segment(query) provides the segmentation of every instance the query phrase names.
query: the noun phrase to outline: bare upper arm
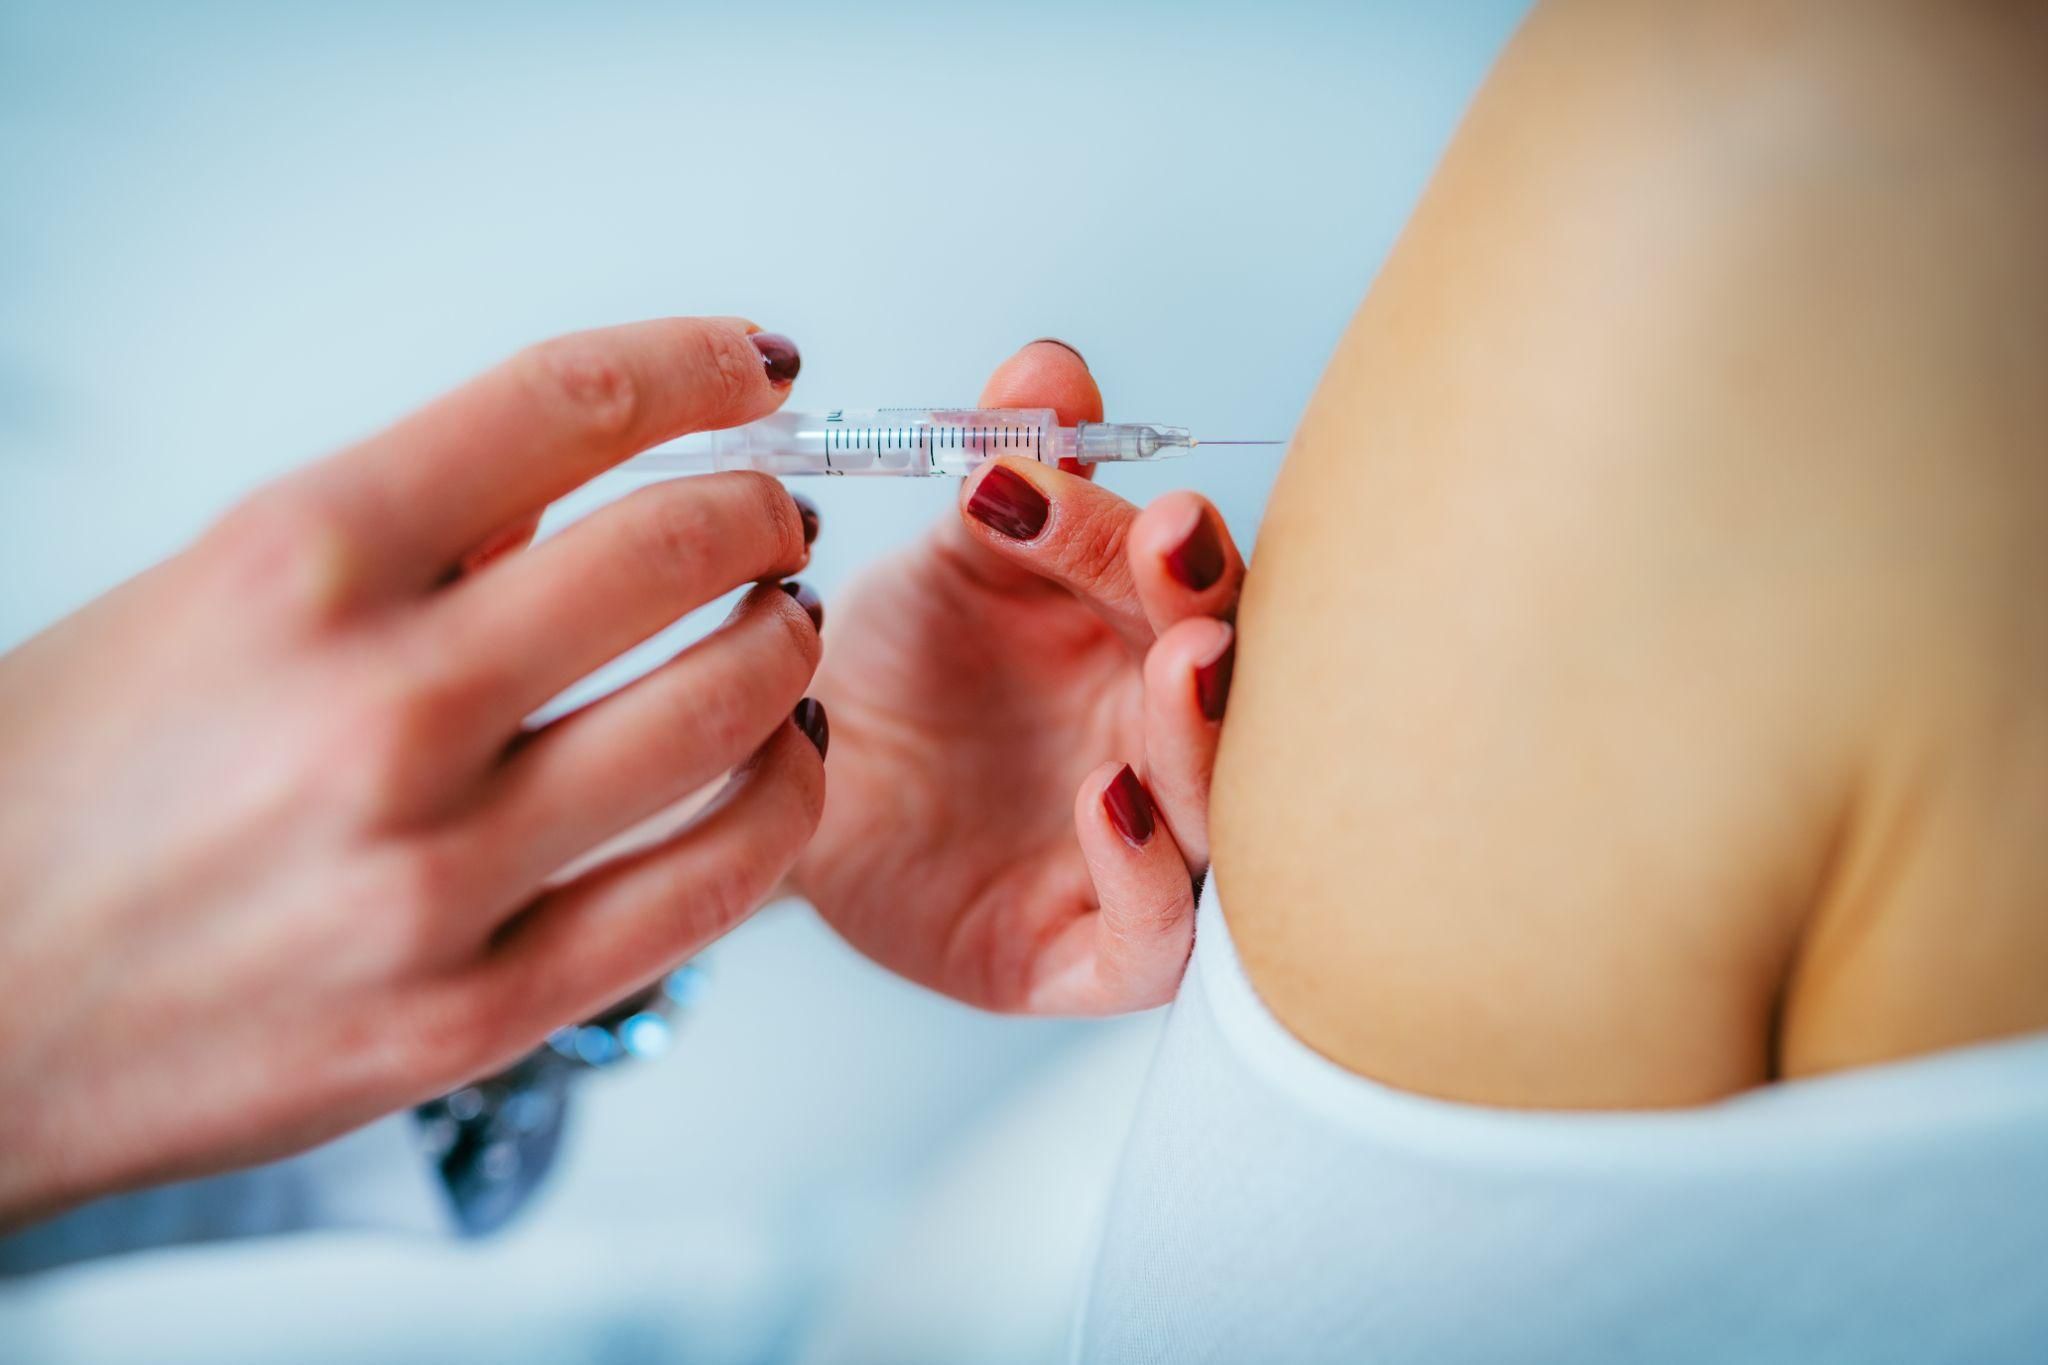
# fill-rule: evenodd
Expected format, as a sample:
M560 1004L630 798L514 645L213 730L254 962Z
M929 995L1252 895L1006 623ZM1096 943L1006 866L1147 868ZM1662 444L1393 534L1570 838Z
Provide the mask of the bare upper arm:
M2048 535L2024 504L2048 485L2014 447L2015 396L1998 366L2048 358L2039 330L1996 352L2015 286L2047 318L1998 162L2028 155L2023 125L2005 148L1975 136L1986 102L2033 110L1998 43L1956 40L1971 81L1906 62L1927 16L1905 6L1893 32L1850 36L1852 15L1699 22L1688 5L1567 3L1543 8L1503 59L1326 374L1268 510L1244 605L1239 671L1215 794L1216 876L1250 972L1280 1017L1309 1043L1354 1069L1424 1092L1507 1105L1622 1106L1690 1103L1765 1081L1779 1064L1786 984L1801 977L1811 924L1862 846L1885 736L1930 703L1908 664L1927 650L1977 650L1955 623L1983 602L1995 618Z

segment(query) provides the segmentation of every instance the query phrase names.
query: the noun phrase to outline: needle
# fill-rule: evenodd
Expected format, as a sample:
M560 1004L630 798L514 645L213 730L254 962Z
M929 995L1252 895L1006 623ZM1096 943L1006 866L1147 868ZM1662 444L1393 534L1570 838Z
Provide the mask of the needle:
M1278 440L1220 440L1198 439L1191 444L1202 446L1274 446L1284 444Z

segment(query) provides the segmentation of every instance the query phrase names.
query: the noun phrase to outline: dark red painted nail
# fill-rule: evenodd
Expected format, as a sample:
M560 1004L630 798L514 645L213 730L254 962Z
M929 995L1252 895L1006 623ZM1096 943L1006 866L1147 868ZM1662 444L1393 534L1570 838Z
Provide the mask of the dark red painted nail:
M1028 542L1042 532L1049 517L1049 501L1029 481L1005 467L997 465L989 468L976 486L968 501L967 510L975 518L1007 538Z
M1222 649L1213 659L1196 667L1194 674L1195 688L1200 709L1207 720L1214 722L1223 719L1234 671L1235 637L1233 630Z
M781 589L801 606L811 618L815 628L821 631L824 618L824 609L820 596L808 585L796 580L785 580L780 585Z
M1173 578L1191 591L1203 591L1214 585L1222 576L1225 566L1225 558L1221 540L1213 520L1205 509L1180 545L1165 555L1166 567Z
M750 339L762 357L767 376L774 385L786 385L792 383L800 373L801 359L797 346L791 339L783 335L770 332L758 332L751 335Z
M803 541L807 546L815 542L820 530L820 513L815 503L803 494L791 494L792 499L798 510L801 523Z
M1151 799L1130 765L1125 764L1105 788L1103 795L1104 806L1111 821L1123 838L1135 848L1142 848L1151 838L1155 828L1154 808Z
M1055 337L1047 336L1036 339L1031 344L1051 344L1065 349L1086 365L1087 363L1085 356L1074 345Z
M796 726L814 745L822 758L826 754L829 744L829 727L825 711L821 703L809 697L800 700L793 711L792 718Z

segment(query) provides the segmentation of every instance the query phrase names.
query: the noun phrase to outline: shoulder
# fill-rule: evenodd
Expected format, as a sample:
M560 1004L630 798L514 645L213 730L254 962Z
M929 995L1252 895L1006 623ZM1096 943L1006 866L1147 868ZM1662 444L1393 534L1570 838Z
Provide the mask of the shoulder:
M1874 742L1902 708L1900 661L1951 641L1957 598L2020 566L1983 561L1985 518L2013 530L2034 476L2015 468L2011 377L1955 363L2009 333L2014 277L2040 279L2010 183L2026 143L2003 130L2033 106L1977 12L1945 28L1937 6L1708 7L1574 2L1541 6L1488 83L1325 376L1268 510L1244 604L1239 671L1216 789L1217 873L1249 971L1286 1023L1336 1060L1399 1085L1480 1102L1603 1106L1687 1103L1755 1085L1772 1074L1780 1000L1866 779Z

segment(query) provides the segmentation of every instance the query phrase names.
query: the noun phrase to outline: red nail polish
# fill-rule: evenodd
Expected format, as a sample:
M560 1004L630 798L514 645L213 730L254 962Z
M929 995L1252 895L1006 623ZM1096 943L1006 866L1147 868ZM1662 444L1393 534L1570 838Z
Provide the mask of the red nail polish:
M815 629L822 630L824 610L820 596L808 585L796 580L785 580L780 585L781 589L801 606L811 618Z
M1085 365L1087 364L1085 356L1073 345L1057 337L1047 336L1036 339L1031 344L1051 344L1065 349Z
M1166 568L1173 578L1191 591L1203 591L1214 585L1222 575L1226 564L1221 541L1212 519L1205 510L1199 515L1196 523L1181 544L1165 555Z
M1220 652L1211 660L1197 666L1194 673L1195 689L1200 708L1207 721L1216 722L1223 718L1234 671L1235 636L1233 631Z
M792 719L796 726L814 745L822 758L826 754L829 744L829 728L824 707L816 700L808 697L799 701L792 714Z
M821 523L819 510L814 502L802 494L791 494L792 499L798 510L801 524L803 541L807 546L814 543L819 533Z
M783 335L770 332L756 332L749 338L762 357L766 374L771 383L779 386L791 384L800 373L801 359L797 346L791 339Z
M989 468L976 486L967 503L967 512L1006 538L1022 541L1032 540L1043 531L1049 517L1049 501L1029 481L1005 467L997 465Z
M1152 801L1130 765L1125 764L1103 791L1103 803L1110 820L1125 840L1135 848L1142 848L1151 838L1155 828L1155 815Z

